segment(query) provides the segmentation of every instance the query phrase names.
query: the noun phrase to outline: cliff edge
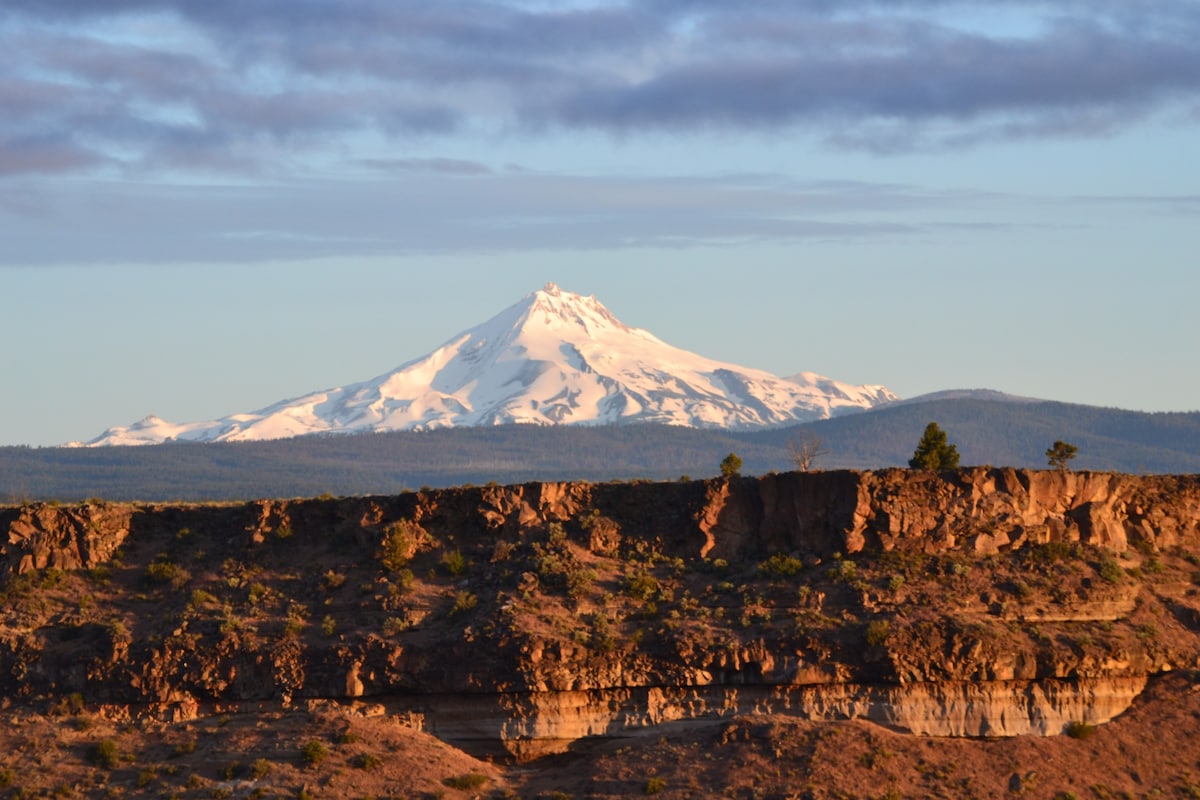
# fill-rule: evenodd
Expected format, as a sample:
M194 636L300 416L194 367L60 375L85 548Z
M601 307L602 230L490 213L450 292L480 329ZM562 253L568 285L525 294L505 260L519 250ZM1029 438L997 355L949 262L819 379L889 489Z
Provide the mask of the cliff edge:
M957 737L1053 735L1114 719L1158 676L1200 667L1200 476L1150 476L979 468L940 473L907 471L793 473L676 483L548 483L458 488L393 496L262 501L230 505L38 504L0 509L4 613L0 620L0 691L11 708L54 708L67 699L106 718L181 722L253 709L308 710L341 704L400 721L480 755L534 758L590 739L621 739L655 725L767 714L808 721L866 720L894 731Z

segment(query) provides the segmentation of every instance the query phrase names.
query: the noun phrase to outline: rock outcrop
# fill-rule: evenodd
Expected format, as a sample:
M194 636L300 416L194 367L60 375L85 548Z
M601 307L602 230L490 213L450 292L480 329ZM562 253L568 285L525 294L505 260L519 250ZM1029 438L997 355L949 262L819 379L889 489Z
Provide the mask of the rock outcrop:
M458 488L393 496L186 506L91 504L0 509L0 572L4 577L5 612L0 619L0 694L24 702L49 702L75 692L99 708L178 718L266 702L285 707L321 700L379 704L445 738L530 756L562 748L581 736L616 736L649 724L772 712L810 719L868 719L899 730L946 736L1001 736L1060 733L1072 721L1103 722L1120 713L1157 673L1200 665L1200 603L1190 567L1200 550L1200 478L978 468L942 473L904 471L795 473L680 483L556 483Z

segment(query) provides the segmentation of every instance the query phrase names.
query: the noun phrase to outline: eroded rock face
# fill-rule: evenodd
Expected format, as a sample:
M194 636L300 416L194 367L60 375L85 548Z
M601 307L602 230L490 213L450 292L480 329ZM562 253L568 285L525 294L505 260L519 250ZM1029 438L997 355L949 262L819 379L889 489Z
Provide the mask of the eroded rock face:
M1016 549L1027 543L1078 542L1120 552L1139 542L1160 549L1196 541L1200 527L1200 476L1133 476L1120 474L973 468L944 473L910 471L787 473L734 481L711 489L700 519L706 556L737 556L746 552L781 551L858 553L869 546L939 552L962 550L984 554Z
M881 581L856 587L848 569L823 590L784 584L788 597L763 598L710 572L719 561L744 565L737 582L754 580L754 563L777 553L821 572L856 554L978 557L1011 555L1044 543L1081 543L1114 554L1200 547L1200 478L977 468L945 473L904 471L796 473L671 484L550 483L460 488L382 497L257 502L231 506L38 505L0 510L0 574L20 576L112 566L120 552L128 592L156 597L103 620L70 595L52 613L13 607L0 620L0 692L17 699L80 692L92 703L187 719L212 707L325 700L383 703L394 713L423 716L430 731L458 741L492 742L521 757L558 750L579 736L620 736L641 726L752 713L780 713L814 720L859 718L927 735L992 736L1059 733L1070 721L1104 722L1122 711L1154 674L1199 665L1200 604L1186 585L1152 598L1166 620L1192 638L1171 641L1146 620L1128 641L1096 642L1092 628L1071 642L1047 634L1012 636L1006 626L1119 622L1134 617L1149 597L1134 583L1088 577L1073 595L1023 605L1016 585L957 598L942 620L903 620L905 603L930 603L930 593L907 595ZM677 615L699 606L696 598L655 597L676 614L649 643L635 644L640 610L618 631L605 612L633 574L663 563L697 571L693 588L708 590L716 641L704 625ZM394 554L438 582L414 601L401 578L378 565L384 542L398 528L410 537ZM864 639L866 620L876 611L894 621L885 643ZM566 619L535 619L554 580ZM575 596L570 574L600 583ZM455 571L451 554L476 563L466 575ZM588 560L611 571L588 579Z
M7 535L0 543L0 570L11 573L22 573L48 568L64 570L87 569L107 562L129 535L134 508L126 505L86 503L68 508L43 504L36 504L0 512L0 526L7 527Z

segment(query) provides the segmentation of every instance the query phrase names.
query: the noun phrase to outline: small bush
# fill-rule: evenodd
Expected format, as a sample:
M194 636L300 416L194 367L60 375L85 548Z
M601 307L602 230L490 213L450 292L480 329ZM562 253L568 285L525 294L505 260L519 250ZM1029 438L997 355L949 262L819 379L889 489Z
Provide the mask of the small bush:
M384 567L393 572L398 571L406 566L408 562L415 554L423 538L422 529L414 523L402 519L389 527L386 532L379 551L378 556Z
M657 777L652 777L647 780L644 789L644 795L653 795L662 792L666 787L666 782L664 779Z
M867 646L876 647L881 646L886 642L889 632L889 624L887 620L873 620L867 624L864 635Z
M1112 584L1120 583L1125 574L1123 570L1116 560L1110 557L1105 557L1100 563L1098 571L1101 578L1105 581Z
M765 576L772 576L789 577L797 574L803 570L804 565L801 559L786 555L778 552L758 565L758 572Z
M93 745L89 753L89 759L96 765L106 769L113 769L118 766L120 759L120 752L117 743L111 739L106 739Z
M330 615L326 615L322 622L321 629L324 636L331 637L336 633L336 620Z
M148 565L143 577L143 583L153 586L160 585L169 585L176 589L180 588L190 580L191 576L186 570L173 562L164 554L160 554Z
M445 779L443 782L448 787L461 790L469 790L478 789L484 786L488 781L488 777L480 773L472 772L466 774Z
M372 754L365 753L359 755L355 758L353 763L357 768L369 771L377 769L382 766L382 760L378 757Z
M250 777L255 780L259 780L267 776L270 772L273 766L271 762L263 758L258 758L251 765L249 773Z
M6 768L0 771L0 788L6 788L12 785L15 779L14 771L10 768Z
M660 586L658 580L652 575L643 572L628 576L625 580L623 590L625 594L636 600L647 601L654 597L659 592Z
M305 744L301 751L301 759L304 765L314 767L319 765L328 757L328 750L323 743L314 739Z
M848 582L857 578L857 568L855 562L847 560L839 560L830 569L828 574L831 579L842 582Z
M1083 740L1090 738L1096 732L1096 727L1085 721L1080 720L1069 723L1065 731L1066 735L1074 739Z
M401 593L407 593L411 591L416 579L415 575L411 569L405 568L395 571L393 576L394 584Z
M743 464L742 459L732 452L721 461L719 466L722 476L727 477L735 477L740 471Z
M248 588L247 598L252 605L256 605L264 599L268 595L270 590L263 584L259 582L252 582Z
M477 596L465 591L460 591L456 593L454 602L449 613L452 616L467 612L476 607L478 600Z
M441 560L442 565L451 576L460 576L466 571L467 565L467 560L459 549L445 552Z
M194 609L201 607L208 604L214 604L218 601L214 595L207 591L202 589L195 589L191 594L189 605Z

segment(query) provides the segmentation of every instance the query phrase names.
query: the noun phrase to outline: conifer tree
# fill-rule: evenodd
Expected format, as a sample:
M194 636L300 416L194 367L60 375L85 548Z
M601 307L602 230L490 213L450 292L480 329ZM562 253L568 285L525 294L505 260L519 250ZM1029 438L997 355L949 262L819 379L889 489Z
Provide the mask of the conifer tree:
M959 455L955 445L948 443L946 433L940 429L936 422L931 422L926 428L909 464L911 468L919 469L938 470L954 469L958 467Z
M1056 440L1051 447L1046 451L1045 455L1047 456L1049 465L1065 472L1067 468L1067 462L1076 457L1078 448L1061 440Z

